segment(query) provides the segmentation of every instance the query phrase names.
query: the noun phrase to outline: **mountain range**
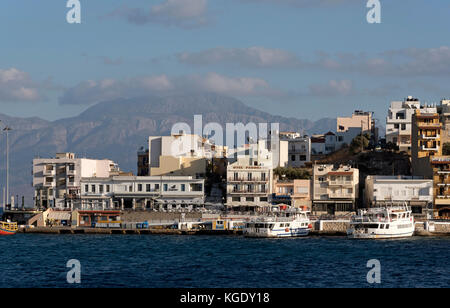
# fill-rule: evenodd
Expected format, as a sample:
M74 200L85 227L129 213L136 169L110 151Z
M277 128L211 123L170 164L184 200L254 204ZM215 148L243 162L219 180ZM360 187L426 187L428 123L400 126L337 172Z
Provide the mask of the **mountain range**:
M9 132L10 158L10 190L13 195L25 196L25 202L28 207L32 204L33 190L32 185L32 159L36 157L54 157L56 152L74 152L79 157L100 158L108 158L117 162L122 170L137 172L137 150L142 146L147 147L148 136L170 134L172 125L179 122L188 123L193 128L194 115L199 114L203 115L203 125L209 122L216 122L223 125L227 123L280 123L280 131L301 131L307 134L323 133L336 129L336 119L326 118L315 121L277 116L255 109L234 98L215 94L204 93L202 94L183 94L131 98L102 102L92 106L77 116L53 121L48 121L37 117L27 118L11 117L0 113L0 119L4 125L11 126L13 130ZM0 186L4 188L6 181L5 146L7 145L4 131L0 138Z

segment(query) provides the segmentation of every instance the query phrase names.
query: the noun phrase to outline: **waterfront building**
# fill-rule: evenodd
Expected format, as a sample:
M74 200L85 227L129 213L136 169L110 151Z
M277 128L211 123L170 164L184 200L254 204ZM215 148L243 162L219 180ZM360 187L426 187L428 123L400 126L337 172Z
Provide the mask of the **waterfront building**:
M204 190L204 179L196 179L190 176L115 176L103 178L95 177L81 178L81 199L79 205L73 209L88 210L117 210L156 209L169 209L182 208L191 209L196 206L203 206L205 197Z
M77 158L74 153L57 153L55 158L37 158L33 159L33 186L35 190L35 205L40 208L72 208L74 201L80 196L80 180L84 177L107 177L120 172L118 165L111 160L107 159L97 160L98 159Z
M329 164L324 165L314 165L313 170L312 199L312 213L317 215L326 214L336 215L347 214L355 211L357 198L359 197L359 170L348 165L343 165L337 166Z
M288 132L280 132L280 140L288 142L288 161L287 165L290 167L304 167L306 163L311 162L311 138L307 136L302 136L298 133Z
M433 193L434 199L433 203L434 205L433 210L434 218L450 219L450 156L433 156L430 160L433 172Z
M371 175L366 177L365 184L365 205L368 207L376 207L394 205L408 205L412 210L413 215L417 218L425 219L432 218L433 198L433 180L420 177L404 176L387 176Z
M294 207L301 208L305 208L311 211L311 180L307 179L296 179L292 180L274 179L274 192L272 198L272 203L277 204L286 204Z
M412 119L411 146L411 155L412 173L416 176L423 176L428 178L432 178L432 171L429 158L435 156L442 156L442 148L440 139L441 131L441 127L440 118L438 113L436 107L425 107L415 110Z
M255 210L260 207L266 207L270 205L271 201L273 186L273 166L279 166L279 160L273 161L273 153L268 149L267 140L259 140L254 144L249 144L240 148L241 150L236 153L235 161L228 164L227 171L227 206L233 209L244 209Z
M390 142L398 146L400 151L411 153L411 137L412 121L412 117L416 110L421 109L421 102L416 98L411 97L413 96L409 96L403 101L393 101L390 106L386 120L386 142L389 143Z

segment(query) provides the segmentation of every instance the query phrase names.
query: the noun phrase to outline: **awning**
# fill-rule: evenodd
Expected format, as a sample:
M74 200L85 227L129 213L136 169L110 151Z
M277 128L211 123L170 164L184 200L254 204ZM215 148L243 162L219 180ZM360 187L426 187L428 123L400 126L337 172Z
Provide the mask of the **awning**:
M49 219L56 220L70 220L71 218L71 214L70 212L66 212L60 211L62 212L57 211L53 211L49 213L47 218Z

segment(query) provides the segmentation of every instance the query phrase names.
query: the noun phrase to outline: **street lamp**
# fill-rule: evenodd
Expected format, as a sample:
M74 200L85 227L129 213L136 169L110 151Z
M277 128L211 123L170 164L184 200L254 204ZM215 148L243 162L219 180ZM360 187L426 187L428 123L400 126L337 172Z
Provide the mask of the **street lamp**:
M2 130L6 132L6 205L10 204L9 203L9 145L8 134L12 129L8 126L4 126L6 127Z

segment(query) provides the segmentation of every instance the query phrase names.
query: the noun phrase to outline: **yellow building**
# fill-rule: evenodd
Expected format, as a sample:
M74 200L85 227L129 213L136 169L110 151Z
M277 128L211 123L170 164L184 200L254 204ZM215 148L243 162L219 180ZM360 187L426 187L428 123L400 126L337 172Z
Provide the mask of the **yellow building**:
M412 168L413 175L431 178L433 175L430 163L430 157L438 156L442 156L441 133L442 126L440 122L440 118L436 108L429 107L417 110L416 110L412 118L411 152Z

